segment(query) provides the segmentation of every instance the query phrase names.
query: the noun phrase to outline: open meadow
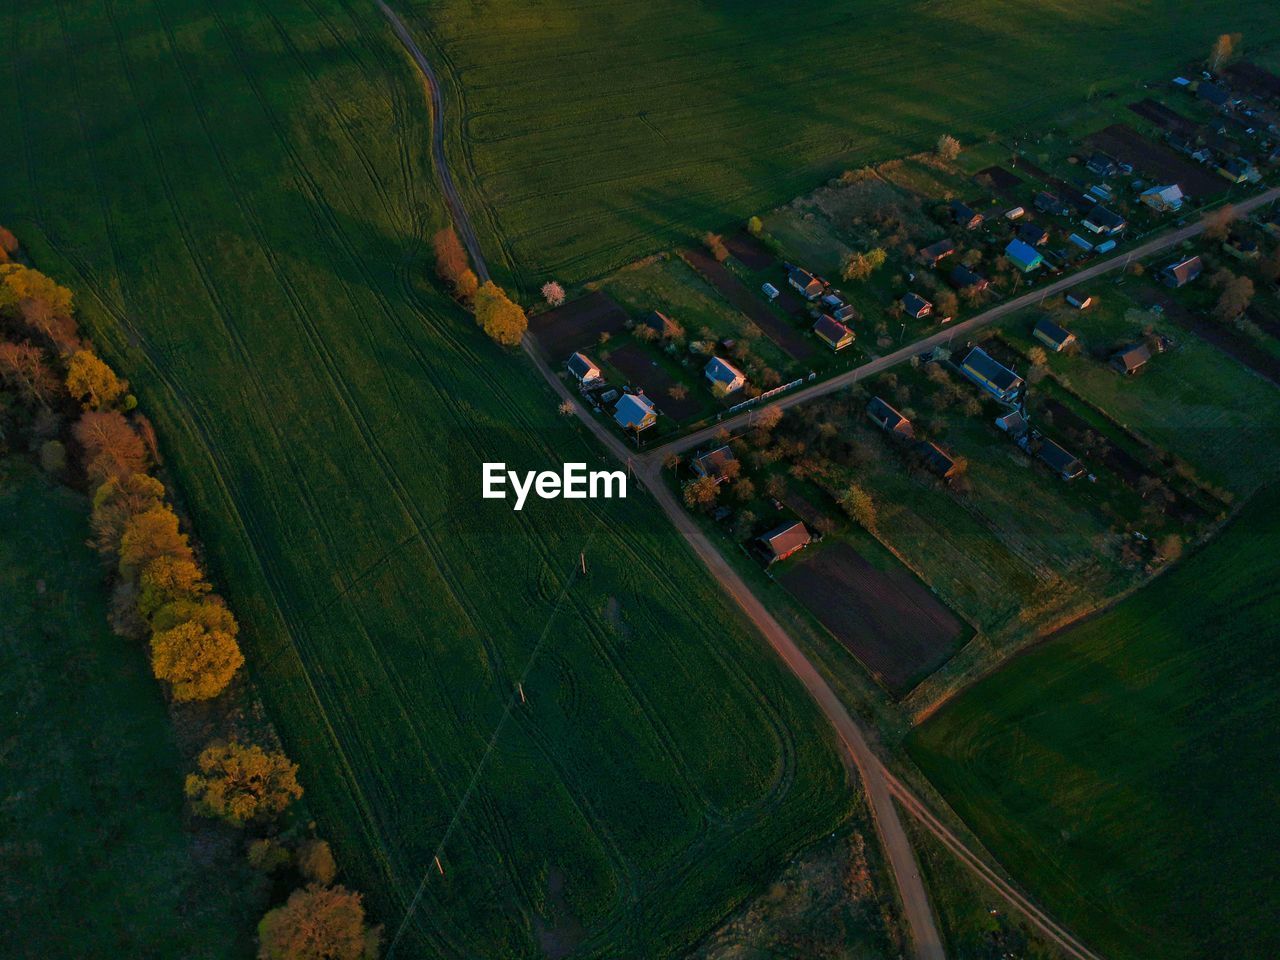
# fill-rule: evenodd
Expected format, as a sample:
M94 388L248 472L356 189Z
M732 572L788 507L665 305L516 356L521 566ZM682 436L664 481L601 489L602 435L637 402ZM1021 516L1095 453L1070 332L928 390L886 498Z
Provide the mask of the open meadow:
M605 6L593 0L552 0L534 5L512 0L494 0L481 6L461 0L407 0L399 6L446 80L448 149L486 246L527 290L551 276L576 282L788 201L843 170L928 149L946 131L970 143L993 131L1020 138L1087 96L1130 96L1206 51L1220 31L1241 31L1252 50L1280 38L1275 19L1263 4L1143 2L971 0L945 4L867 0L790 4L764 2L706 3L672 0Z
M1275 957L1280 948L1275 921L1280 895L1271 854L1280 843L1274 809L1277 783L1273 735L1279 703L1275 686L1280 596L1275 591L1279 496L1273 487L1252 500L1219 538L1107 613L1064 632L968 690L915 732L909 742L912 756L999 860L1088 944L1110 958Z
M107 0L82 4L11 4L4 15L7 96L0 99L0 128L11 133L9 161L0 170L0 221L15 229L39 266L77 291L83 322L157 424L163 450L217 581L241 619L248 663L348 882L365 891L399 957L678 955L766 882L794 851L846 820L853 802L831 733L800 688L722 596L643 494L621 501L531 503L521 512L478 496L482 461L539 469L599 457L521 356L501 351L430 284L425 239L443 220L426 151L429 131L424 92L375 6L334 1Z
M247 934L262 908L263 880L247 866L236 831L216 827L198 834L185 822L181 786L185 771L165 705L139 648L110 632L99 557L88 545L88 506L81 496L50 481L21 459L0 459L0 692L5 708L0 725L0 791L4 796L0 872L0 929L4 929L4 954L11 958L180 956L216 960L244 957L252 949Z

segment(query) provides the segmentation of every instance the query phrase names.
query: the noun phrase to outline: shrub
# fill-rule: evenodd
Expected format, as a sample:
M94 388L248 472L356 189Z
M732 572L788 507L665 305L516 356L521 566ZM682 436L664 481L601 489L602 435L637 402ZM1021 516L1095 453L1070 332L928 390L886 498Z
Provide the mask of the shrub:
M47 440L41 446L39 452L40 467L48 474L61 474L66 469L66 452L64 444L56 440Z
M948 134L944 134L939 137L937 143L936 150L938 157L948 162L956 160L961 152L961 146L958 140L954 137Z
M707 232L703 238L703 242L709 251L717 261L722 262L726 260L729 256L729 252L723 241L721 236L712 232Z

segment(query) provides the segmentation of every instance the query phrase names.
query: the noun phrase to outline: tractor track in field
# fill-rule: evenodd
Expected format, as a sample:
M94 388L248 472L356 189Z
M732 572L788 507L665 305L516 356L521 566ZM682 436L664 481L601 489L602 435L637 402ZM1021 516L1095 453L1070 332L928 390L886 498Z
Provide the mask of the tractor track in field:
M722 587L737 602L804 686L831 722L863 780L871 812L888 858L916 958L944 959L943 947L914 855L898 815L895 801L959 858L984 883L1014 906L1037 930L1075 960L1101 960L1047 915L945 825L917 795L885 768L868 741L867 736L811 662L680 507L662 480L658 450L638 457L573 398L526 335L522 347L557 395L572 402L576 416L616 459L629 464L639 461L638 476ZM491 277L476 235L452 178L444 153L443 94L434 70L398 15L382 0L374 0L428 83L432 115L432 154L442 189L454 223L482 281ZM1193 226L1147 245L1152 253L1199 231ZM877 361L887 365L900 362L921 348L917 344ZM791 396L789 405L814 394L822 384ZM847 375L836 380L854 382L858 377ZM990 311L976 319L990 323ZM846 385L842 381L822 392ZM1012 308L1006 303L1000 315Z

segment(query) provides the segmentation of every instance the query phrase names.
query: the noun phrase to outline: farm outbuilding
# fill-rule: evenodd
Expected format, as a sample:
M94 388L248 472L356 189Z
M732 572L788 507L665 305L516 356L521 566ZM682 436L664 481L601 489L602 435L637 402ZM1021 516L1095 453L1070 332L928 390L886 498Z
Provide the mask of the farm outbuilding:
M1015 401L1023 386L1024 380L1012 370L1001 364L979 347L973 347L962 363L960 369L962 374L1000 401L1010 403Z
M914 438L914 429L911 421L895 408L877 395L868 404L866 410L868 417L881 429L900 440L909 440Z
M646 315L642 321L644 325L653 330L661 339L675 339L683 336L684 332L681 325L662 312L655 310Z
M927 470L945 481L949 481L959 474L960 470L955 458L936 443L929 441L919 441L915 448L915 453Z
M901 303L907 316L917 319L921 319L929 315L933 309L933 304L920 295L913 293L908 293L902 298Z
M920 261L930 268L936 267L941 260L953 254L956 248L952 241L944 238L919 250L917 255Z
M989 286L989 281L968 267L962 264L958 264L950 272L948 276L948 284L957 290L974 289L978 291L985 291Z
M576 352L571 355L566 364L568 370L581 384L589 384L602 378L600 368L582 352Z
M951 217L954 223L971 231L982 225L984 221L984 215L976 211L961 201L952 201L949 208Z
M811 537L805 525L799 521L788 523L784 523L762 535L759 539L765 550L769 565L786 559L811 543Z
M739 463L731 448L726 444L712 450L694 457L692 463L692 469L699 477L712 479L721 484L737 473Z
M816 276L799 267L792 267L788 274L788 283L808 300L815 300L823 293L825 286Z
M1054 352L1060 352L1075 342L1075 335L1062 327L1047 317L1042 317L1035 323L1032 336Z
M1151 358L1151 351L1145 343L1136 343L1116 353L1111 360L1112 367L1125 375L1133 375L1140 371Z
M1183 192L1178 184L1160 186L1154 186L1142 192L1139 196L1140 202L1158 212L1175 212L1181 209L1185 199Z
M1176 288L1181 287L1197 279L1203 271L1203 263L1199 255L1194 255L1168 265L1161 272L1161 277L1165 285Z

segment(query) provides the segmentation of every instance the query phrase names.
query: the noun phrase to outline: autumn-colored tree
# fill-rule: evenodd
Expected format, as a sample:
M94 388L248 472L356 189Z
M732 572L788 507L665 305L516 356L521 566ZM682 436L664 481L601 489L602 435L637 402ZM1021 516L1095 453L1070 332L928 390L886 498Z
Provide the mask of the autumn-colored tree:
M259 838L250 843L246 852L247 860L252 868L266 874L270 874L288 865L293 859L292 853L289 848L277 840L269 838Z
M937 155L942 159L949 162L956 160L961 152L961 144L955 137L948 134L942 134L937 141L936 149Z
M81 346L76 322L68 315L58 313L46 300L35 298L25 298L18 302L19 315L28 328L43 337L60 356L68 356Z
M7 228L0 226L0 249L6 254L10 256L16 254L19 248L19 243L17 237Z
M842 270L842 275L845 280L854 281L862 281L870 277L873 272L881 267L886 262L887 256L886 251L882 248L877 247L865 252L852 252L847 258Z
M43 300L56 314L66 316L72 314L73 298L70 290L61 286L39 271L16 263L0 265L0 309L15 306L25 299Z
M119 378L109 366L91 351L82 349L72 354L67 363L66 387L71 396L80 401L86 410L97 410L112 407L128 390L128 382Z
M741 503L745 503L751 500L755 495L755 484L748 478L744 477L736 481L732 486L732 492L736 500Z
M692 481L685 485L683 492L684 503L689 509L708 510L715 504L719 491L719 487L715 479L708 477L703 477Z
M135 473L122 477L110 477L95 490L92 501L90 519L94 545L99 552L105 555L113 555L119 550L121 537L127 524L133 517L162 504L165 490L160 481L146 474Z
M522 308L508 298L505 292L490 280L481 286L474 299L474 308L477 323L490 338L503 345L512 346L519 344L527 326L527 318Z
M167 504L159 503L132 517L125 523L120 540L119 551L119 567L121 574L127 578L133 579L150 561L163 556L190 558L192 554L186 534L180 532L178 518Z
M292 893L285 904L268 912L258 926L259 960L372 960L377 955L381 929L366 927L361 895L341 887L325 887L314 883Z
M116 411L86 411L72 429L73 436L83 451L82 462L91 485L95 487L111 477L122 477L145 470L147 459L143 442L122 414Z
M1253 281L1248 276L1236 276L1222 284L1222 291L1212 311L1213 317L1221 323L1231 323L1241 316L1251 303L1255 292Z
M935 315L942 318L953 317L959 312L959 301L957 296L952 290L940 290L934 298Z
M752 419L752 424L754 428L767 434L777 427L783 417L783 411L777 406L764 408L756 413Z
M141 569L139 576L138 610L141 616L149 620L162 608L177 601L194 601L207 594L211 589L198 565L190 557L167 555L162 555L149 560Z
M200 814L239 824L271 818L284 811L292 801L302 796L303 791L297 780L297 766L282 753L265 751L260 746L244 744L234 741L210 743L197 757L197 772L187 775L184 791Z
M717 261L722 262L726 260L729 256L729 252L720 235L712 232L707 232L703 238L704 245Z
M1219 35L1212 46L1208 62L1210 69L1215 72L1234 58L1239 48L1243 35L1238 33Z
M336 874L336 864L329 845L324 839L314 838L301 843L297 852L297 867L302 876L309 881L326 886L332 882Z
M460 300L469 302L474 298L479 287L479 280L474 271L468 268L463 271L454 286L455 293Z
M1205 227L1204 233L1207 238L1217 241L1223 241L1229 236L1232 226L1238 216L1236 209L1231 204L1227 204L1207 214L1204 219Z
M1033 346L1028 351L1027 356L1029 361L1033 366L1042 367L1046 365L1047 361L1047 354L1044 348L1039 346Z
M748 232L753 236L760 237L764 229L762 219L758 216L753 216L748 219L746 226Z
M556 307L561 305L565 302L566 296L563 286L559 283L555 281L548 281L541 286L541 293L545 301L549 306Z
M867 492L858 485L854 484L849 486L839 498L839 503L848 515L867 530L874 530L877 522L877 511L873 500Z
M456 286L465 272L469 270L469 261L465 250L453 227L445 227L435 233L431 239L436 262L436 270L439 277Z
M34 406L48 407L62 389L56 375L45 360L43 350L28 342L16 343L0 340L0 379L18 394L24 403Z
M170 684L174 700L181 702L212 699L224 690L244 660L235 638L238 627L233 616L218 597L208 597L199 601L178 600L162 607L155 614L150 647L153 676Z

